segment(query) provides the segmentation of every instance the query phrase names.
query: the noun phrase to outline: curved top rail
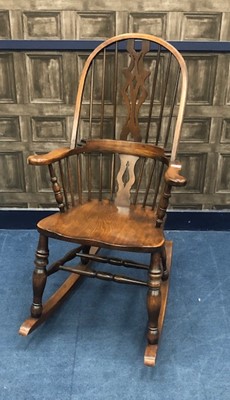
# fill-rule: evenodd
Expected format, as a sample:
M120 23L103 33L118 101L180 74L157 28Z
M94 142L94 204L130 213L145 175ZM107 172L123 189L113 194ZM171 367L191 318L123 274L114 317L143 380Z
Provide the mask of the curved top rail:
M76 147L78 125L80 116L81 104L85 82L88 70L93 60L97 54L107 47L115 43L130 39L141 40L146 40L155 43L171 52L178 62L181 68L182 80L181 93L179 103L180 103L179 108L176 124L171 155L171 161L175 160L179 140L181 132L187 94L187 87L188 83L187 73L187 69L185 61L183 57L177 49L169 43L163 39L150 34L132 33L125 33L113 37L106 40L102 43L90 54L85 63L84 67L82 71L77 94L76 101L73 126L72 130L71 147L72 148Z

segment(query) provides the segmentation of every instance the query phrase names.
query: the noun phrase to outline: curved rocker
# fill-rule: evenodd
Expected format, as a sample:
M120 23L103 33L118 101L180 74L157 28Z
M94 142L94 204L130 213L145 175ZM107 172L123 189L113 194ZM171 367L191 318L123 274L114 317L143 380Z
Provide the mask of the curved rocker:
M162 332L165 315L166 310L167 302L169 287L169 279L166 280L161 283L161 306L158 321L158 328L159 332L158 343L156 344L150 344L148 343L145 350L144 359L144 364L147 366L151 367L155 366L156 362L157 353L159 345L160 337ZM172 248L173 244L172 241L166 241L165 246L166 250L167 262L167 269L169 275L170 273L171 268L172 252Z
M24 321L19 330L19 334L23 336L27 336L40 326L42 323L46 321L59 305L63 302L65 298L75 286L81 277L82 276L72 273L65 281L61 286L47 301L44 305L41 316L37 318L30 317Z
M19 330L19 334L23 336L27 336L37 328L44 322L49 318L49 317L56 309L65 299L70 292L75 288L76 284L80 282L83 277L79 274L72 272L68 277L57 290L47 301L42 307L41 313L38 317L32 316L24 321ZM51 265L47 274L50 275L56 272L60 269L61 265L77 256L76 253L80 248L72 250L68 253L60 260ZM90 261L85 262L81 260L77 266L78 270L85 271L89 268ZM92 248L91 253L92 255L96 254L100 250L97 248ZM40 303L42 304L42 297L41 295ZM39 252L37 250L36 254ZM34 288L35 292L37 290Z

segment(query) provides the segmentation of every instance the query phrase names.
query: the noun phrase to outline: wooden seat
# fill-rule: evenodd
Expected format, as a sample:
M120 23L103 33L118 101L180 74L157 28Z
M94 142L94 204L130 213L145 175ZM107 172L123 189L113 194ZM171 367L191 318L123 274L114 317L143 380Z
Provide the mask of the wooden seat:
M79 242L86 245L99 246L130 250L150 252L157 247L161 247L164 243L163 231L156 228L154 223L156 219L155 214L151 208L147 209L140 206L136 207L132 206L128 208L122 207L117 207L114 203L107 200L101 201L93 200L82 205L73 208L64 213L58 213L50 216L42 220L38 223L38 228L39 232L44 233L49 232L49 236L58 239Z
M59 211L37 223L39 238L33 275L33 300L31 308L31 317L21 325L20 334L27 335L44 322L74 286L76 282L84 277L95 278L121 283L140 285L147 288L147 307L146 316L148 320L147 343L144 359L145 365L154 366L164 317L167 299L172 243L165 240L164 231L164 222L172 187L186 185L186 179L180 175L181 166L176 157L183 119L187 89L187 71L183 57L173 46L161 39L151 35L130 33L113 37L100 44L89 56L82 70L77 94L71 142L70 147L61 148L42 155L31 155L28 159L28 164L43 168L48 167L52 187ZM60 259L48 266L48 238L71 242L77 245ZM42 300L47 278L61 270L68 271L70 275L60 288L43 304ZM136 279L129 275L120 275L98 270L98 262L130 269L146 269L148 278L144 281ZM145 265L126 258L126 251L132 252L149 253L149 263ZM102 256L99 252L101 248L115 249L123 252L124 257ZM76 258L81 260L79 264L68 264ZM97 266L94 270L91 266L91 261Z

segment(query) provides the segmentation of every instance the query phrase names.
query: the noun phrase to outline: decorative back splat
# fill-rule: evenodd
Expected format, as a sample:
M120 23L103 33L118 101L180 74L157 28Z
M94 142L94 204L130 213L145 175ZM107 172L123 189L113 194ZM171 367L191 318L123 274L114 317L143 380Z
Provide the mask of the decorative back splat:
M143 103L147 97L148 93L145 87L145 82L146 78L150 75L150 72L144 69L144 64L143 60L145 55L149 50L149 41L142 41L142 49L140 52L136 52L134 48L134 40L128 40L127 49L131 58L131 61L128 68L123 69L123 73L127 81L121 91L124 102L127 108L127 119L120 136L120 139L127 140L129 133L135 141L141 141L140 129L138 121L138 116L140 108Z
M120 169L117 176L118 191L117 192L115 202L116 205L122 207L128 207L130 204L130 191L135 181L135 179L134 168L136 163L139 158L131 155L120 155L120 160L121 164ZM124 182L123 178L127 172L128 178L127 182Z
M134 39L128 41L127 46L127 50L131 59L129 66L123 69L123 73L126 79L126 82L121 92L124 102L127 108L127 118L121 132L120 139L127 140L129 135L136 141L138 142L142 141L138 119L139 111L141 106L147 97L148 93L145 87L145 80L150 74L150 72L144 69L144 64L143 60L145 55L149 50L150 46L148 41L142 41L142 48L140 52L136 52L134 45ZM130 203L130 191L135 181L135 175L134 170L138 157L132 156L120 155L120 159L121 165L117 177L118 190L116 196L115 202L118 207L128 207ZM123 178L127 172L129 179L125 183Z

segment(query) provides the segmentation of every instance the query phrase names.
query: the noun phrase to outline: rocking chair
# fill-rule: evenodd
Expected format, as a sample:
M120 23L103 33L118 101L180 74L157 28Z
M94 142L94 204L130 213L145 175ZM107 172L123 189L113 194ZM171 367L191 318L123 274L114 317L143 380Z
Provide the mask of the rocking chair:
M33 302L31 308L31 317L22 324L19 333L26 336L44 322L65 296L81 277L91 277L121 283L140 285L147 287L147 312L148 316L147 343L143 362L148 366L154 366L166 307L168 288L168 279L171 261L172 242L166 241L164 235L164 222L172 187L186 185L186 179L180 175L181 165L176 159L177 149L181 132L187 92L187 70L183 57L173 46L161 39L151 35L138 34L124 34L108 39L97 47L87 59L82 70L76 101L71 143L69 148L61 148L44 155L31 155L28 159L28 163L35 166L48 166L53 190L59 211L41 220L37 225L39 236L33 276ZM75 243L76 247L47 268L48 262L48 238ZM60 270L68 271L71 275L43 306L42 299L47 277ZM126 268L146 269L146 280L140 280L129 276L100 271L90 267L98 262ZM149 264L116 258L100 256L99 252L101 248L113 249L126 252L149 253ZM80 258L80 264L71 266L65 264L76 257Z

